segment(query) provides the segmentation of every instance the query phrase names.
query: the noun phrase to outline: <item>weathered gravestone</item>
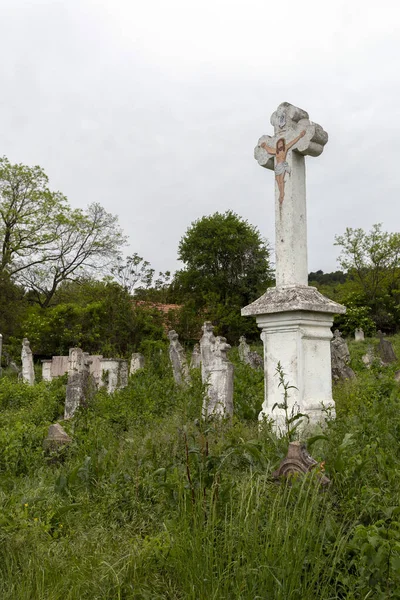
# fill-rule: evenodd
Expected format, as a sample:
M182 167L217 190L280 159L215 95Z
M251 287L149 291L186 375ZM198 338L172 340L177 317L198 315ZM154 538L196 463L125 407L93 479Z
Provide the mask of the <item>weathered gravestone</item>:
M369 345L366 353L362 357L362 361L367 368L370 368L373 363L375 359L374 351L372 346L370 345Z
M71 443L72 439L65 431L59 423L49 425L48 434L43 443L44 449L51 450L56 450L70 443Z
M191 359L190 366L191 369L195 368L199 368L201 365L201 357L200 344L196 343L193 348Z
M64 416L65 420L72 418L80 405L85 405L88 398L91 392L90 369L90 361L88 353L84 353L81 348L71 348L69 351L69 359L68 380L66 390L66 396Z
M355 329L355 334L354 332L355 337L355 341L364 341L365 338L363 329L362 328L359 328Z
M336 329L334 333L334 336L331 342L331 356L332 374L332 378L336 381L355 378L355 372L349 367L350 355L346 341L342 337L340 331Z
M202 327L203 335L200 341L201 366L201 370L202 380L203 384L207 382L208 378L208 369L212 362L215 349L215 344L216 338L214 335L213 330L214 328L211 322L206 321Z
M41 361L42 363L42 380L44 381L48 381L48 382L52 380L51 370L52 364L52 359L46 359Z
M393 346L389 340L385 340L382 332L379 329L378 334L379 340L379 350L380 354L383 364L389 364L397 361L397 358L394 352Z
M139 370L145 367L145 357L140 353L133 353L131 357L129 374L132 375Z
M232 364L228 359L226 353L231 346L226 343L226 338L217 336L213 345L213 352L210 361L207 366L207 393L203 403L203 417L206 418L211 416L224 417L231 417L233 414L233 384L234 368Z
M22 380L30 385L33 385L35 381L34 367L33 362L33 356L28 339L24 338L23 340L21 356L22 366Z
M324 419L324 407L333 409L330 342L332 336L331 329L334 314L344 313L346 308L321 295L316 288L308 286L305 155L319 156L328 140L328 134L318 125L310 121L307 112L288 103L282 103L271 117L271 123L274 127L274 135L261 137L253 154L260 165L275 172L275 231L276 287L269 288L263 296L242 310L242 316L256 316L257 323L262 331L261 335L264 345L265 398L260 418L265 415L272 418L278 431L285 427L285 411L278 408L273 411L273 407L282 402L282 392L276 374L279 361L282 367L286 378L292 386L289 402L289 412L297 405L302 413L308 415L310 426Z
M168 331L168 337L170 341L169 354L170 359L173 371L174 378L176 383L180 385L189 383L190 379L189 371L186 358L184 349L180 343L178 334L174 330Z
M258 369L263 367L263 360L257 352L252 352L249 345L248 345L244 336L239 337L239 346L238 351L240 360L244 363L250 365L254 369Z
M111 359L102 358L100 361L101 374L100 378L99 387L105 386L109 394L113 393L117 390L125 388L128 384L128 361L123 359Z
M66 373L68 373L69 365L69 356L52 356L51 376L52 378L62 376Z

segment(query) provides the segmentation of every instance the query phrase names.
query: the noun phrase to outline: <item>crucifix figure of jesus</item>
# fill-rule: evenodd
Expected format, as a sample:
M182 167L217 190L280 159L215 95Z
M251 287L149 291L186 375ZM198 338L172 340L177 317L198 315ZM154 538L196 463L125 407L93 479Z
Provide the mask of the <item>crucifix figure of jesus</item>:
M284 137L278 138L275 149L269 146L264 142L259 145L266 150L271 155L275 155L275 165L274 169L276 181L279 189L279 201L281 205L284 199L285 174L290 173L291 169L286 159L288 151L306 134L306 130L302 130L300 134L287 144Z

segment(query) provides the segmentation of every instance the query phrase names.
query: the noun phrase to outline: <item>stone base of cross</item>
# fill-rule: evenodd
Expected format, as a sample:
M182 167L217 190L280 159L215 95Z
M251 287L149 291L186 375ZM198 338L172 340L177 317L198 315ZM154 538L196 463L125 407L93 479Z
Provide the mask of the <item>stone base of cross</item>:
M333 412L330 342L334 314L343 313L347 309L320 294L317 289L308 286L306 203L305 166L304 155L317 156L321 154L328 139L326 132L318 125L310 121L306 112L288 103L282 103L271 117L271 123L274 127L274 136L261 136L255 151L255 157L260 165L275 170L275 229L276 287L268 289L266 293L250 305L242 309L242 316L255 316L259 327L264 346L265 397L260 418L267 416L274 420L278 432L285 429L285 411L275 406L283 402L283 388L279 384L277 370L278 362L282 367L286 379L292 387L289 391L288 416L301 412L308 416L308 423L312 425L323 420L325 408Z

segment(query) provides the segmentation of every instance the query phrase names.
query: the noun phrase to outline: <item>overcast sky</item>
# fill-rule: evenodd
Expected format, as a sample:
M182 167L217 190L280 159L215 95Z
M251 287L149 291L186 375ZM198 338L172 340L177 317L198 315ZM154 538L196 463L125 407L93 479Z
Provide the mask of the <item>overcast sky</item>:
M400 5L394 1L320 0L273 2L266 0L53 0L2 0L0 7L1 90L0 97L0 152L14 162L42 166L50 178L50 188L62 191L76 208L98 200L108 211L117 214L130 242L129 251L140 253L157 270L177 269L177 244L191 222L205 215L230 209L258 227L262 235L274 244L274 172L260 168L252 155L261 134L272 134L270 115L283 100L307 110L312 120L322 125L330 137L321 157L307 159L309 270L336 270L338 250L333 244L335 235L343 232L347 226L367 228L380 221L386 230L397 231L400 214L399 192L400 84Z

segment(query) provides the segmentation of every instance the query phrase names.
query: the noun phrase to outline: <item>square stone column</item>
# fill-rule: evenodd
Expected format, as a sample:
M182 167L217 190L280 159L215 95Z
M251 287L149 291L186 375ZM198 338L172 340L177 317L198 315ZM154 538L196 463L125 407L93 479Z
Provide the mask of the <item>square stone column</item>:
M266 416L274 420L277 432L282 432L285 427L285 412L273 405L283 403L283 388L279 384L277 368L279 362L285 374L285 379L293 388L289 389L288 410L295 413L300 412L308 416L310 426L324 419L324 408L334 411L334 404L332 396L331 359L330 341L332 337L331 327L333 323L334 314L344 312L344 307L322 296L315 288L306 286L298 286L283 288L270 288L262 297L242 310L242 316L256 316L257 325L261 328L261 336L264 346L264 361L265 395L260 419Z

